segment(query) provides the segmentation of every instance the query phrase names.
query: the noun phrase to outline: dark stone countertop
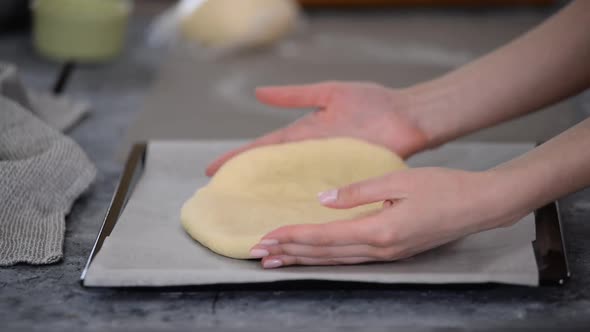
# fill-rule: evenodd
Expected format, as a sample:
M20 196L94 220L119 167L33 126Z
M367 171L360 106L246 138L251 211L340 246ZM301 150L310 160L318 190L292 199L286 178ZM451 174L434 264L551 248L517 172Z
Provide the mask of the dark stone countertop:
M467 327L535 326L546 327L584 326L590 323L590 189L560 200L572 278L564 286L534 288L494 285L443 288L405 287L379 291L371 290L208 291L185 291L85 289L80 286L79 278L123 167L113 157L127 127L138 110L153 79L160 55L147 51L140 42L146 20L137 19L132 27L131 35L132 45L120 59L107 66L89 66L76 69L67 92L73 97L84 98L92 102L94 110L92 115L69 133L87 152L100 171L94 187L77 202L68 218L64 260L57 264L39 267L22 265L0 269L0 331L13 327L58 330L74 326L82 330L191 329L195 327L234 328L265 328L270 330L311 327L379 329L389 326L422 327L427 328L436 326ZM55 76L58 66L38 58L31 49L28 38L23 35L0 36L0 59L11 61L19 65L26 84L38 87L49 87ZM575 103L581 107L588 103Z

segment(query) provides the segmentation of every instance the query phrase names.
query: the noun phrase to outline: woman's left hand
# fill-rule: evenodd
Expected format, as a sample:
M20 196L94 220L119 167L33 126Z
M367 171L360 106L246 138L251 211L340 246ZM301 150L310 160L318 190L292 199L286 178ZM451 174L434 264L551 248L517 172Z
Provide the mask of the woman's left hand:
M292 265L324 265L353 264L376 261L392 261L406 258L473 233L492 228L511 225L525 215L527 211L521 211L516 207L508 206L504 198L510 186L503 183L497 171L471 172L440 168L417 168L393 172L383 177L372 179L319 194L319 200L327 207L339 209L350 208L365 204L384 201L383 208L372 215L349 220L342 220L321 224L302 224L285 226L268 233L251 251L252 258L262 258L262 267L269 268Z

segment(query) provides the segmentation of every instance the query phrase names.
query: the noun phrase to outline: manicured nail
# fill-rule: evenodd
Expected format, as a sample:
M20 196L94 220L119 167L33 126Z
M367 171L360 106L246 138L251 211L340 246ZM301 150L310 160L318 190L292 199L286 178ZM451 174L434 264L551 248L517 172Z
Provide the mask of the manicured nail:
M278 241L274 239L263 239L258 243L261 245L265 246L269 246L278 244Z
M267 250L263 249L252 249L250 252L250 256L253 258L261 258L265 257L269 255L269 253Z
M264 261L263 266L263 267L268 269L272 268L276 268L282 266L282 261L278 259L272 259Z
M338 197L338 190L334 189L335 190L331 190L318 193L318 198L321 203L324 204L330 203L336 201Z

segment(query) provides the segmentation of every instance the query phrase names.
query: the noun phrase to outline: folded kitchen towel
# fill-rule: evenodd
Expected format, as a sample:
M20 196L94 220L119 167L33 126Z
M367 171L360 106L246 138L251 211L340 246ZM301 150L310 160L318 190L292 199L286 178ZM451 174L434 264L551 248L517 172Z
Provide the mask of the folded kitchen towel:
M68 130L76 124L85 116L90 112L90 105L83 101L74 100L62 95L57 96L46 92L25 88L20 80L16 66L8 63L0 62L0 94L20 104L32 112L39 118L52 127L61 131Z
M20 86L6 80L9 76L0 74L0 267L18 263L45 264L56 262L62 258L65 227L65 218L76 198L86 190L95 177L96 169L79 146L71 139L50 126L39 118L33 108L43 106L40 104L34 105Z

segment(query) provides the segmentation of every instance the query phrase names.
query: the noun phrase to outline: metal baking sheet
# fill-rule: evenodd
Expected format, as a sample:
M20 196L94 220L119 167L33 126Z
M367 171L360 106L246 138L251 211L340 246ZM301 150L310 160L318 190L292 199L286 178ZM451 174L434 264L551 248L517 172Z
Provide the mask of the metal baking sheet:
M185 260L181 255L167 257L167 251L152 241L141 241L141 237L147 233L159 231L153 227L145 227L133 240L109 238L113 231L117 233L117 224L146 168L146 155L149 149L147 144L136 144L131 152L119 185L82 276L82 284L86 286L109 286L116 287L139 286L204 286L223 287L247 284L272 285L282 285L286 282L309 286L309 281L323 281L325 286L349 282L370 285L413 282L459 284L494 282L519 283L517 278L502 276L511 273L510 269L502 271L495 271L496 275L482 274L461 275L452 271L430 270L421 270L422 279L414 273L410 279L403 277L403 264L407 262L363 265L351 267L292 267L271 271L263 271L255 261L239 261L219 256L187 238L177 221L163 226L172 238L168 242L190 242L191 249L185 254L193 257ZM539 284L563 283L569 275L563 245L557 205L551 204L535 212L534 221L537 235L532 248L537 262ZM412 166L427 166L436 161L439 166L453 166L471 170L483 169L508 159L533 146L524 144L495 144L470 143L466 144L451 144L443 148L419 155L409 161ZM175 159L175 155L186 153L187 146L199 146L213 155L241 142L151 142L155 146L168 146L172 152L163 159ZM115 255L123 257L114 265L95 263L96 258L104 247L106 242L113 257L113 249L123 251ZM451 251L472 245L469 241L459 242L446 248ZM144 256L143 266L134 266L139 260L129 259L132 255ZM428 259L429 253L416 258L420 266L420 260ZM195 175L202 171L201 167L194 165ZM462 165L452 165L457 161L471 161ZM179 163L170 160L170 168ZM190 265L204 268L191 270ZM124 230L124 220L119 227ZM202 257L205 261L199 262L198 257ZM173 262L168 270L166 264ZM478 154L487 155L482 159ZM526 248L518 248L525 253ZM158 200L156 192L153 199Z

